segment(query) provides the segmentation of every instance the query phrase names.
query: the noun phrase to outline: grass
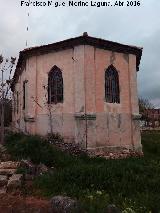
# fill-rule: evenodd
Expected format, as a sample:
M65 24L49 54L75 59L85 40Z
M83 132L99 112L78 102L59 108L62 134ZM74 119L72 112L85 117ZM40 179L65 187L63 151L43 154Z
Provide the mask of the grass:
M42 196L50 197L61 194L70 196L79 200L85 212L96 212L100 213L105 211L107 205L113 203L119 207L125 213L129 212L144 213L160 213L160 132L156 131L154 132L146 132L142 134L142 141L144 154L144 158L134 158L118 160L107 160L99 158L90 159L86 156L75 157L62 152L54 148L45 141L37 136L30 136L18 135L8 136L7 140L7 148L14 158L18 159L22 157L28 157L37 163L41 161L42 162L55 167L55 172L38 177L35 181L34 185L36 189L40 190Z

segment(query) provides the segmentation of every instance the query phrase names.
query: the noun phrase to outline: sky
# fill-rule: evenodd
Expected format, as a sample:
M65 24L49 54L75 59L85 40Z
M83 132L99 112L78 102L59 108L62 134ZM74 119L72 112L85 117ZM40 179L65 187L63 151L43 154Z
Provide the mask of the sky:
M160 107L160 1L156 0L140 0L140 6L126 7L126 0L124 0L124 7L90 7L92 6L84 7L68 7L68 0L64 0L67 6L54 8L54 6L46 7L21 6L21 0L0 0L0 12L1 16L0 21L0 53L7 57L14 56L18 57L19 51L24 49L27 41L29 46L36 46L51 43L73 37L79 36L86 32L91 36L101 38L126 44L135 45L143 48L143 53L139 72L138 73L138 89L139 97L147 98L154 104L156 108ZM114 4L115 0L109 0ZM29 30L27 33L27 25ZM57 0L61 3L63 1ZM90 5L91 0L88 1ZM54 0L53 3L58 1ZM24 0L27 2L30 0Z

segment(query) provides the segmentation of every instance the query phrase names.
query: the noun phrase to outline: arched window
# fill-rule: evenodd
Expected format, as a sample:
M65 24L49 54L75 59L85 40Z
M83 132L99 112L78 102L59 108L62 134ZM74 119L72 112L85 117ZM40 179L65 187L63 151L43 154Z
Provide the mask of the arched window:
M119 78L118 73L114 66L112 65L110 65L105 72L105 96L106 102L113 103L120 103L120 99L119 84Z
M55 65L49 73L48 78L48 102L49 104L54 103L56 104L57 103L63 102L63 79L61 70L56 66Z

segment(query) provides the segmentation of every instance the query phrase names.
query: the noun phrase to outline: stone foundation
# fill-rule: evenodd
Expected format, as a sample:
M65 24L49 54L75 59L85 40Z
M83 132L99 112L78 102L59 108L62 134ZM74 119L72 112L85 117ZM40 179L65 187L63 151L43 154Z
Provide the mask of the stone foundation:
M137 150L133 150L120 147L105 147L102 149L96 149L88 150L88 155L91 157L102 157L106 159L122 159L132 157L143 157L143 151L141 149Z

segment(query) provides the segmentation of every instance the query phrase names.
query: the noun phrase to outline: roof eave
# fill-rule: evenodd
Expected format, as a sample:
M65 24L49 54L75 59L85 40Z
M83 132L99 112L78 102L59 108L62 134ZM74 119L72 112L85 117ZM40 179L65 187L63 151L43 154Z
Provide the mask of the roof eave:
M59 51L65 49L73 48L74 46L83 45L89 45L94 46L98 48L115 51L116 52L120 52L128 54L132 54L136 55L137 60L136 65L137 71L139 71L139 67L143 48L132 46L122 44L115 42L105 40L88 36L78 36L80 37L72 38L51 44L25 49L22 51L20 51L19 57L15 71L15 72L11 86L12 92L14 89L14 85L16 82L20 72L21 72L20 68L23 62L28 56L35 55L39 55L47 53L54 50L55 51Z

